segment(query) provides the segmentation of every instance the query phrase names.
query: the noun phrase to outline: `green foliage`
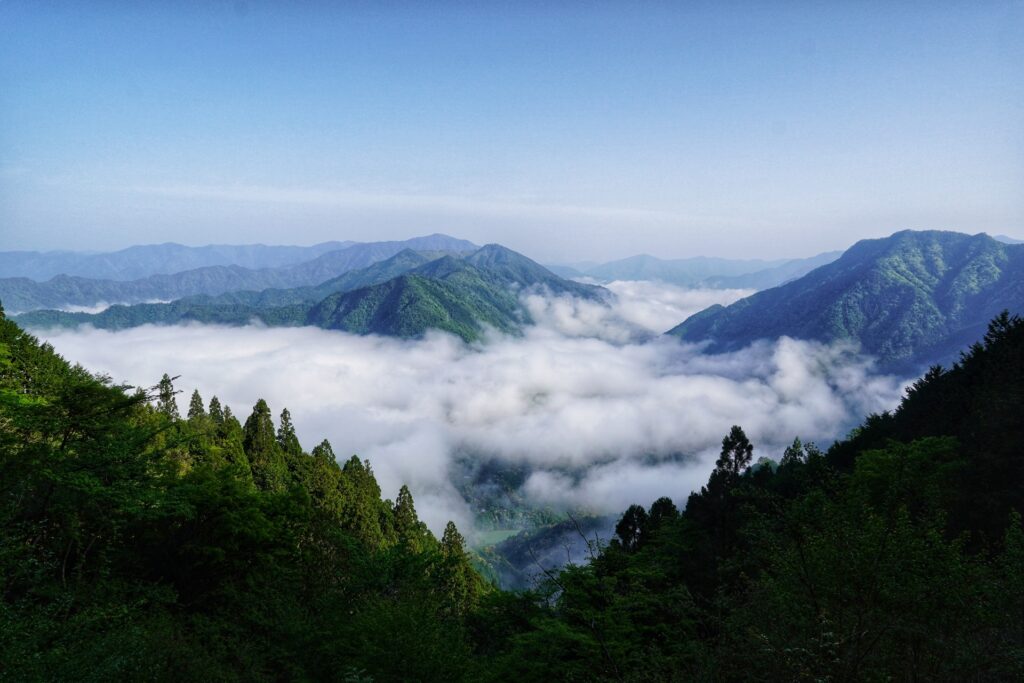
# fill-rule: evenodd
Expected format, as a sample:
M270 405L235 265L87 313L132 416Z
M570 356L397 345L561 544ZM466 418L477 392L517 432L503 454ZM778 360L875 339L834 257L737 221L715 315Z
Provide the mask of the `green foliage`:
M958 233L931 231L903 231L886 238L858 242L833 263L827 264L794 281L755 294L728 307L714 306L691 317L669 332L689 341L710 340L712 350L723 351L743 348L755 340L784 336L825 341L854 340L867 352L880 359L886 370L916 372L930 364L952 362L960 349L980 339L988 321L1005 308L1017 313L1024 312L1024 246L1003 244L984 234L970 236Z
M8 320L0 320L0 680L459 680L468 678L471 666L462 620L481 588L453 531L443 553L410 508L403 510L404 525L422 530L422 552L394 541L390 511L368 466L358 461L339 468L329 443L321 443L310 456L293 448L289 469L274 465L282 454L265 401L259 401L244 430L228 409L212 398L209 415L193 409L187 421L175 415L171 377L149 391L133 392L72 366Z
M748 681L1019 680L1024 674L1024 534L1020 444L1024 442L1021 390L1024 386L1024 321L1002 314L993 321L985 338L948 371L933 370L914 386L895 414L871 417L848 441L837 444L826 454L796 439L777 467L751 466L753 448L737 426L723 441L722 454L706 486L691 496L682 515L664 498L646 509L631 505L618 524L616 539L588 564L553 573L537 595L482 600L478 623L472 624L477 651L490 660L489 680L681 681L685 680Z

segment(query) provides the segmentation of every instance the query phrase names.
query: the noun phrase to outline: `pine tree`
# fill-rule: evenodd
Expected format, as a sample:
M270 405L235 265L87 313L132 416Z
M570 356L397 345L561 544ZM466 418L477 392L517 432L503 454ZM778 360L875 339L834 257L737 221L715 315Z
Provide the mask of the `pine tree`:
M336 463L336 458L332 447L330 443L326 438L320 444L314 447L311 454L315 457L327 460L333 463Z
M209 406L209 415L213 422L219 426L224 424L225 418L225 414L221 407L221 404L217 396L213 396L210 401ZM229 410L227 414L231 414Z
M302 449L295 433L294 427L292 423L289 410L285 407L280 416L280 422L276 436L277 442L284 454L293 456L302 454Z
M157 410L167 416L173 419L180 419L180 415L178 409L175 398L175 391L173 385L173 379L169 375L165 373L158 384L158 391Z
M400 490L393 509L393 522L398 541L405 546L415 552L423 550L428 532L423 524L418 518L411 493L406 485L403 485Z
M442 536L441 545L441 550L443 557L450 558L462 559L465 555L465 539L459 532L453 521L448 521Z
M190 400L189 410L187 416L190 420L205 416L206 414L202 399L198 391L199 390L194 390Z
M276 438L270 410L265 400L259 399L243 428L243 446L252 468L254 481L258 488L271 491L281 491L287 487L288 471L282 452Z

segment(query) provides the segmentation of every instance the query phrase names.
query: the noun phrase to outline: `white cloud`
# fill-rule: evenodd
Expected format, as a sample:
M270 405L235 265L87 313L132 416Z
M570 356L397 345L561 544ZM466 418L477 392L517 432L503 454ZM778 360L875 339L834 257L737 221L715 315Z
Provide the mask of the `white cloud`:
M402 483L409 483L423 518L437 532L450 517L469 530L473 515L450 481L454 454L528 464L534 469L523 492L540 503L583 506L615 514L632 502L648 503L665 494L680 503L707 479L722 438L732 424L741 424L755 444L755 455L777 456L794 437L825 442L842 435L867 413L893 407L902 393L903 382L874 374L871 363L852 348L786 339L758 343L740 352L714 356L671 338L651 336L707 304L728 301L739 293L690 291L647 283L616 283L619 300L609 309L574 300L531 297L525 301L539 323L520 338L493 335L481 344L467 345L447 334L433 333L416 342L308 328L220 327L214 326L142 327L120 332L87 329L38 332L70 360L131 383L151 385L165 372L181 376L177 384L186 397L196 387L206 400L216 393L243 420L258 398L265 398L276 413L288 406L306 449L328 437L340 458L356 453L371 460L386 496L394 496Z

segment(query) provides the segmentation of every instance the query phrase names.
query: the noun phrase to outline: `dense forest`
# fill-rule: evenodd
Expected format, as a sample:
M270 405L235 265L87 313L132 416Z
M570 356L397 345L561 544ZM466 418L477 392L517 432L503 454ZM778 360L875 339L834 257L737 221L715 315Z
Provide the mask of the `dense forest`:
M859 429L824 452L798 440L782 454L760 454L737 425L728 433L706 486L678 505L668 498L624 511L610 540L581 535L591 549L591 561L552 572L531 592L505 592L482 580L458 530L450 523L439 541L418 519L408 488L385 501L369 464L354 456L340 465L329 442L304 450L286 409L276 419L261 399L243 423L215 398L177 396L170 376L148 390L123 386L68 363L0 313L0 680L679 681L998 681L1024 678L1024 455L1024 321L1004 313L992 321L985 336L948 369L934 368L912 386L897 411L869 417Z

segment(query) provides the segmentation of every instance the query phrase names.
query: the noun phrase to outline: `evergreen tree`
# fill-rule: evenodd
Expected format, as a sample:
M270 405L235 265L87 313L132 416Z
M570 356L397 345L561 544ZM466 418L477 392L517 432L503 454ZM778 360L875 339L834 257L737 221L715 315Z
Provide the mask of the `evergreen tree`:
M406 485L402 485L393 509L393 522L398 541L405 546L415 552L423 550L428 532L425 526L418 518L411 493Z
M194 390L190 400L189 410L187 415L188 419L192 420L196 418L203 417L206 415L204 405L198 390Z
M175 398L175 391L173 385L173 379L169 375L165 373L158 384L158 391L157 410L161 413L173 419L180 419L180 415L178 409Z
M293 456L302 454L302 449L295 433L294 427L292 423L289 410L285 407L280 416L280 422L277 433L277 442L284 454Z
M213 396L210 401L209 406L209 415L215 424L219 426L223 425L225 418L225 414L221 407L221 404L217 396Z
M251 466L255 484L261 489L271 491L281 491L287 487L288 469L276 437L270 410L265 400L259 399L243 428L243 446Z
M312 456L329 461L336 464L336 458L332 447L330 443L326 438L321 443L314 447L311 453Z
M792 444L785 449L784 454L779 465L784 467L798 463L802 463L805 459L805 453L803 444L799 438L795 438Z

